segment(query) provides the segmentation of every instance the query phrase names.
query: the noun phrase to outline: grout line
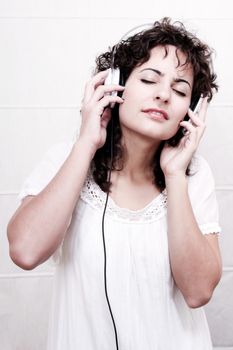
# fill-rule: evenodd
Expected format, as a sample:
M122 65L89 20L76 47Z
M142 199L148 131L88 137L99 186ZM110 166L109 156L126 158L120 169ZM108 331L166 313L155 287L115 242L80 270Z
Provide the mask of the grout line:
M50 105L46 106L36 105L11 105L13 106L7 105L0 105L0 110L19 110L36 109L40 110L43 109L47 110L62 109L66 109L64 110L70 109L75 110L80 108L80 105ZM232 106L233 108L233 105Z
M0 191L0 196L18 196L20 191L16 191L18 190L14 191Z
M233 191L233 185L218 185L220 186L216 186L215 189L217 191Z
M149 17L145 16L141 17L131 17L105 16L73 16L69 16L71 15L63 16L33 16L29 15L27 16L0 16L0 20L5 19L20 19L24 20L25 19L29 20L33 19L58 20L56 19L63 20L74 20L78 19L85 20L118 20L122 21L135 20L142 20L140 21L147 20L154 20L154 17ZM232 16L230 17L216 17L212 18L206 17L188 17L190 18L185 17L181 17L181 19L192 21L198 20L199 21L220 21L218 20L225 21L231 21L233 20ZM176 16L174 16L174 18L179 18Z
M41 272L35 273L37 272L31 273L26 273L18 272L20 273L16 273L0 274L0 279L4 279L19 278L30 278L47 277L53 277L54 275L54 273L52 272Z
M233 266L227 267L228 266L224 267L223 267L222 271L223 269L223 272L233 272Z
M0 110L32 110L30 109L35 110L33 109L44 110L42 109L48 110L65 109L65 110L69 109L74 110L80 109L80 105L36 105L0 105ZM233 108L233 104L229 103L229 104L220 103L218 104L214 104L210 106L210 109L219 108Z
M38 19L47 20L67 20L84 19L84 20L91 19L97 19L94 17L90 17L72 16L68 16L70 15L64 16L33 16L27 15L29 16L0 16L0 20L9 19L30 20Z
M233 191L233 185L219 185L221 186L217 186L216 185L215 190L219 192L222 191ZM0 191L0 196L16 196L20 193L17 191Z

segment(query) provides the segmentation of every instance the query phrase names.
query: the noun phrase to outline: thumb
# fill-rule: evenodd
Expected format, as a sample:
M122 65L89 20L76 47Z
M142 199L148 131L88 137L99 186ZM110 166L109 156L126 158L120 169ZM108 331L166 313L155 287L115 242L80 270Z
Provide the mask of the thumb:
M102 125L105 129L106 128L111 118L111 109L107 107L107 109L106 107L101 117L101 127Z

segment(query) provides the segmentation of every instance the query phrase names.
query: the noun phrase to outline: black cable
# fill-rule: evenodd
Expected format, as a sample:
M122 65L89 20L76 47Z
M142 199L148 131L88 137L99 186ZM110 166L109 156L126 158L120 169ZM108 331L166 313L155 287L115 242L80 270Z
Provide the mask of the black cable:
M112 117L111 134L111 141L110 160L110 169L109 171L107 180L109 185L107 192L105 204L103 212L102 221L102 236L103 240L104 258L104 280L105 294L108 306L112 321L114 329L115 337L116 349L119 350L118 341L117 329L116 326L111 307L108 295L107 286L107 277L106 273L107 269L107 265L106 246L105 241L104 222L105 216L109 195L110 183L111 175L113 160L113 119Z

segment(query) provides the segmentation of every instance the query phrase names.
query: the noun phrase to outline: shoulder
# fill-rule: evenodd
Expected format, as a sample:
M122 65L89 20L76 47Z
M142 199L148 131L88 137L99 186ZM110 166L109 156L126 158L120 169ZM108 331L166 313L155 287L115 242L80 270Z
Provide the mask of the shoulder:
M192 163L190 167L190 175L188 178L188 188L190 199L191 204L198 224L202 232L202 233L206 234L212 232L220 232L221 230L218 223L219 218L218 211L218 205L216 195L215 183L213 175L210 167L207 161L203 157L198 154L193 158Z
M70 141L63 141L52 145L47 151L45 156L55 163L59 163L62 161L60 160L65 160L71 151L72 148L74 144L74 141L68 140Z
M190 194L194 194L195 191L195 197L198 193L200 197L203 193L213 191L215 187L215 183L212 171L207 161L202 155L198 154L196 154L193 158L190 167L190 174L188 178L189 186L189 190Z
M213 176L212 171L209 164L205 158L201 155L199 154L195 154L190 165L190 179L192 183L192 180L198 181L197 180L203 181L208 179L208 180L212 179L213 181Z
M191 172L195 172L211 171L210 167L207 161L201 154L197 153L198 154L195 154L191 162L190 168Z
M37 164L32 171L25 180L22 187L19 196L20 201L25 197L29 195L35 195L39 193L49 182L55 175L68 156L73 146L74 142L72 141L65 141L52 145L45 153L43 157Z

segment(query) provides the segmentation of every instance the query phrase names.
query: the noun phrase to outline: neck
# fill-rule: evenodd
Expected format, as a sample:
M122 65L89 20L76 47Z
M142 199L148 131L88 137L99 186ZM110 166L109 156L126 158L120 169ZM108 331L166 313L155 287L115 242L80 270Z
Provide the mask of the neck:
M151 179L152 173L152 161L155 153L159 146L162 141L153 140L144 138L140 135L127 135L127 137L123 134L122 138L123 154L124 154L123 159L123 170L121 171L122 175L126 175L132 179Z

